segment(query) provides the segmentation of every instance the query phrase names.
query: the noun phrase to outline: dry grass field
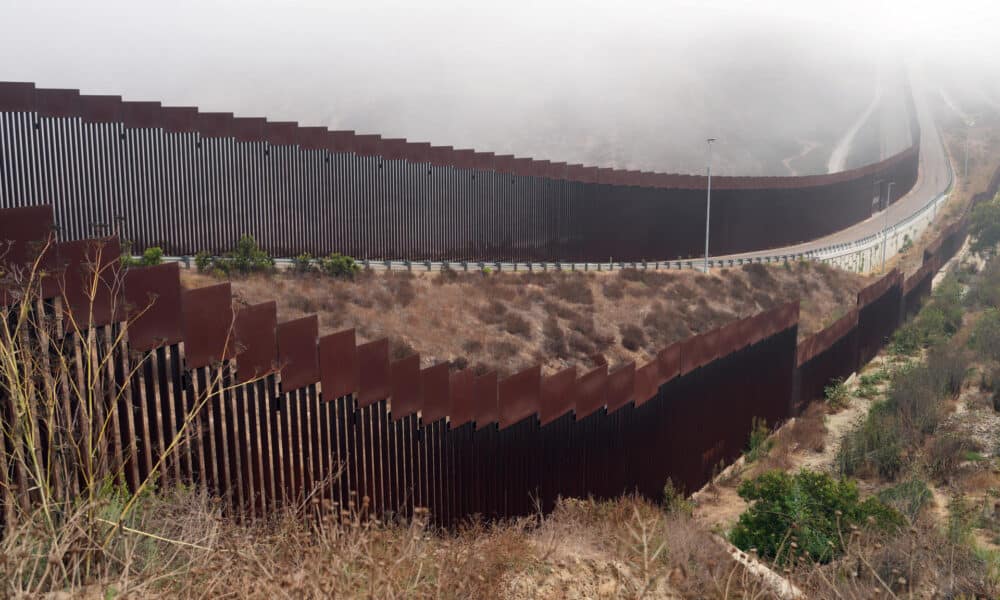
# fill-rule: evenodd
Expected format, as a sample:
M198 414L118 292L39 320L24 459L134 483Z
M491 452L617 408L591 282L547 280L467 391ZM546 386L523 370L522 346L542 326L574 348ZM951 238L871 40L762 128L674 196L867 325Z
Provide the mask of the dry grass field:
M280 321L318 313L321 334L355 327L360 342L389 337L393 359L418 351L425 366L448 360L457 368L494 369L507 374L540 362L548 372L575 365L585 368L591 356L600 353L613 365L634 360L641 365L668 344L796 299L801 301L800 337L821 330L855 304L856 294L869 279L822 265L803 262L779 266L749 265L708 274L688 271L650 272L631 270L612 272L457 273L362 272L353 280L334 279L317 274L297 275L286 272L232 279L235 294L250 304L276 299ZM185 287L198 287L219 281L213 276L187 271L182 275Z

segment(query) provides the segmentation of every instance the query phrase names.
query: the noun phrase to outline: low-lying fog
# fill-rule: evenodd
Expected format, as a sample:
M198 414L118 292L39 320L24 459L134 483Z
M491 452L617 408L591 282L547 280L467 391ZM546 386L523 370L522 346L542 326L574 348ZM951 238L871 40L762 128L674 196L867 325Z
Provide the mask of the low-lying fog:
M954 105L1000 106L997 81L1000 24L991 2L922 4L900 0L823 3L781 0L741 3L718 0L622 3L579 1L465 3L441 0L406 2L383 0L282 2L205 0L152 4L123 1L26 3L0 0L5 35L0 38L0 80L33 81L39 84L217 110L462 147L589 164L674 172L703 171L706 137L716 137L715 170L725 174L807 174L849 168L892 154L911 143L903 84L912 68L923 69Z

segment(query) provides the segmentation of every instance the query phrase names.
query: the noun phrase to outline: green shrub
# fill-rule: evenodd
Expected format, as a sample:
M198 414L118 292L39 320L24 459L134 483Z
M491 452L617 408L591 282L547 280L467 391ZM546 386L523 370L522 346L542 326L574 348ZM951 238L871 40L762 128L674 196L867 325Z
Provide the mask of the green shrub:
M260 248L253 237L249 235L243 235L237 243L236 248L231 252L225 254L220 260L216 261L216 266L227 272L235 272L243 274L272 271L274 264L274 260Z
M333 253L324 258L320 259L320 268L324 273L333 277L342 278L353 278L361 269L353 257L337 253Z
M131 242L124 242L122 246L120 258L121 265L126 268L136 266L150 266L157 265L162 263L163 251L161 247L150 247L145 250L140 258L136 258L131 255L132 247Z
M835 409L843 408L847 404L848 392L847 388L842 378L835 378L830 384L824 388L824 395L828 404Z
M1000 311L994 308L986 310L973 326L969 341L969 346L982 361L1000 361Z
M142 266L150 266L162 264L162 258L164 254L162 248L154 246L146 249L143 253L141 260Z
M740 517L730 536L732 543L744 551L755 548L761 557L784 565L802 556L824 564L843 553L843 541L849 537L848 531L852 526L888 531L897 530L905 521L898 512L875 498L860 500L856 484L845 479L837 480L824 473L802 470L795 474L773 471L743 482L738 489L739 496L751 504Z
M694 504L686 497L681 488L676 487L672 480L668 478L663 487L663 507L666 512L671 513L680 513L689 515L693 512Z
M974 208L971 213L969 232L973 240L970 246L970 250L975 253L992 257L995 248L1000 239L1000 194L987 202L981 203Z
M292 259L291 266L292 271L297 274L305 274L311 272L314 267L314 261L312 255L309 253L302 253Z
M773 441L770 437L770 431L765 420L758 417L753 417L752 424L748 444L748 448L745 453L746 461L753 462L767 455L770 450L773 446Z
M206 272L212 269L214 265L214 259L207 251L200 251L194 256L196 268L200 272Z
M847 433L842 440L836 455L836 463L840 474L844 476L854 476L866 474L876 474L884 479L893 480L902 469L903 441L901 435L902 427L896 414L891 410L887 401L874 404L866 417L858 426Z
M891 354L899 356L911 356L917 353L922 346L924 341L922 333L914 321L910 321L897 329L891 339L889 350Z

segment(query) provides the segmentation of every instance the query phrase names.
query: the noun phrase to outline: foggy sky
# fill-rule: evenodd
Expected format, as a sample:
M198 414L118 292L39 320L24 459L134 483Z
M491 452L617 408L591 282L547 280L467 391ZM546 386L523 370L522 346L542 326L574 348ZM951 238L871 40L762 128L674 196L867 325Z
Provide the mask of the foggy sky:
M832 149L877 97L881 104L858 134L848 167L905 147L899 136L883 136L906 121L901 94L903 64L924 69L949 90L957 102L1000 103L1000 10L987 1L941 3L851 1L834 3L809 0L622 2L573 1L470 3L443 1L264 1L184 0L176 2L0 2L0 80L33 81L44 87L75 87L84 91L255 116L523 156L656 171L691 172L705 169L704 138L717 136L715 171L728 174L774 174L825 172Z

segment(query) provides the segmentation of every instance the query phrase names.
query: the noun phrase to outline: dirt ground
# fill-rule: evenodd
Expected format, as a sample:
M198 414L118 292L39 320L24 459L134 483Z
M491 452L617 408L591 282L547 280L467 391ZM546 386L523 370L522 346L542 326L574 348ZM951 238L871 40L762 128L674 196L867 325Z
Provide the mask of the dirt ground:
M801 301L800 336L807 336L827 326L856 303L856 293L870 281L864 277L809 262L781 266L750 265L707 275L691 271L651 272L629 270L612 273L548 272L522 273L360 273L353 281L335 279L317 274L298 275L286 272L231 280L236 296L251 304L276 299L281 322L316 312L319 316L321 335L355 327L359 342L389 337L394 359L419 351L424 367L449 360L456 368L496 369L504 375L540 363L548 373L570 366L587 369L594 354L603 354L612 366L630 361L643 364L668 344L796 299ZM217 283L216 277L191 271L181 275L187 289Z

